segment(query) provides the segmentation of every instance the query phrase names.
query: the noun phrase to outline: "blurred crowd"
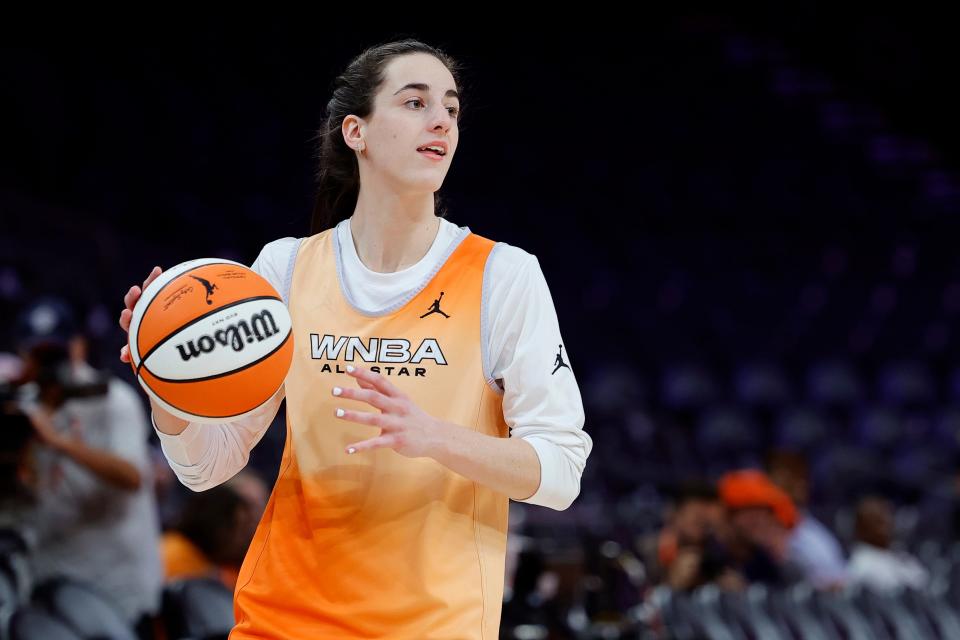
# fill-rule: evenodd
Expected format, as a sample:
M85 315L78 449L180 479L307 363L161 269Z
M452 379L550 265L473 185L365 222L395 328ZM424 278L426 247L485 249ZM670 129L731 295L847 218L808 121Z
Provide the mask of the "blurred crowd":
M645 24L626 52L616 39L594 37L570 55L532 39L525 58L542 86L562 86L574 72L589 94L629 109L629 123L606 153L570 154L563 136L581 103L539 109L523 148L556 153L559 164L477 143L466 156L452 221L535 252L548 277L595 445L574 504L562 513L511 502L502 638L858 638L960 638L960 331L960 263L952 244L960 218L960 177L938 143L953 119L949 101L936 98L952 63L921 54L935 39L907 36L897 18L863 20L805 12L782 19L784 29L799 29L792 45L766 28L749 29L723 16ZM18 56L22 76L50 88L73 76L77 103L23 90L9 96L24 124L11 176L0 188L0 207L9 212L0 239L0 502L0 629L22 614L60 611L52 597L67 578L91 586L138 637L216 637L189 628L181 602L228 594L203 608L230 622L229 592L276 473L285 430L272 425L242 473L216 489L194 494L177 482L158 446L141 388L116 356L123 339L114 315L118 292L162 255L171 262L212 254L249 263L266 239L303 233L301 196L310 171L298 145L324 100L315 66L289 63L316 57L315 37L278 31L250 51L242 83L209 62L208 38L111 67L73 53L63 60ZM522 96L531 91L528 74L516 74L516 50L477 44L478 86ZM513 108L490 108L473 123L472 141L495 140L516 122ZM513 179L470 191L475 172L491 165ZM840 47L818 59L797 53L832 38ZM65 298L30 300L36 291L57 291L85 309L72 308ZM901 94L898 120L881 96ZM103 130L97 145L73 133ZM88 83L93 61L105 76Z
M743 434L749 422L731 413L718 417L698 401L709 396L704 370L667 369L658 401L642 400L635 372L611 365L592 371L583 384L589 412L596 420L600 456L585 475L582 496L565 514L512 503L502 637L592 637L590 629L607 628L599 637L670 637L686 621L704 619L705 612L682 609L677 598L702 598L705 592L743 599L760 587L776 594L799 588L840 596L861 591L893 597L906 591L924 593L956 587L952 571L958 512L957 488L926 505L927 492L912 490L909 481L881 467L852 474L843 464L815 472L811 462L828 458L845 434L816 421L816 412L783 428ZM228 604L244 556L268 499L270 474L253 465L220 486L197 494L183 487L169 469L151 426L143 393L133 384L88 362L89 343L70 305L61 298L42 297L20 310L13 333L16 348L0 357L0 381L3 401L0 461L0 582L8 579L17 606L0 606L0 625L25 624L41 598L72 580L92 587L139 638L169 638L173 594L187 581L201 579L220 584ZM761 402L754 416L762 423L781 424ZM222 605L222 625L230 625L230 607ZM685 444L675 448L667 428ZM828 386L843 387L834 371ZM746 447L747 436L760 441Z
M95 369L87 361L87 340L70 305L60 298L44 297L24 309L17 319L15 352L3 354L0 381L2 455L0 467L0 525L12 549L22 551L22 565L5 555L0 568L30 603L30 594L62 579L76 580L97 588L125 622L143 638L159 637L164 632L160 617L164 584L191 578L213 578L232 593L237 574L268 497L268 487L255 470L247 469L218 487L202 493L191 492L177 482L158 447L141 390L113 374Z
M858 500L854 510L854 535L847 550L836 535L807 510L809 476L805 460L800 455L777 451L770 456L767 472L755 469L736 470L723 475L717 484L688 484L678 488L657 541L657 566L660 581L675 590L688 591L711 583L726 591L743 591L750 584L763 584L782 589L803 581L818 589L837 590L850 586L863 586L880 591L925 587L930 574L914 556L895 547L894 505L881 495L868 495Z

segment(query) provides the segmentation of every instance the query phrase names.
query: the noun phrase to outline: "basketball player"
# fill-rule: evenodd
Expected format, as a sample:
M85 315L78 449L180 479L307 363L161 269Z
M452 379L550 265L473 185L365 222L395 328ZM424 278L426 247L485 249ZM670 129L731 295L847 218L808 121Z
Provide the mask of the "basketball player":
M518 248L482 237L438 215L439 191L458 146L460 102L457 64L444 52L412 39L374 47L357 56L337 79L320 137L319 188L310 237L278 239L266 245L252 266L278 289L291 311L296 351L284 385L262 409L248 418L215 425L186 422L153 405L154 424L171 467L184 484L198 491L217 485L240 471L286 397L287 438L277 482L238 577L232 638L497 638L502 604L509 499L564 510L575 500L593 439L585 432L582 399L561 337L553 301L536 257ZM119 322L126 329L141 288L131 287ZM160 275L156 267L143 286Z

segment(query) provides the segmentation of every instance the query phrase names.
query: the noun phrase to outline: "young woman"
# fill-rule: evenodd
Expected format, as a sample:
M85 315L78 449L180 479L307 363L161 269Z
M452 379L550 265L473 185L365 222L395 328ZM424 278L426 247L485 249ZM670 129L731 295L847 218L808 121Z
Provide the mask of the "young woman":
M235 592L236 625L230 638L497 638L502 603L509 499L563 510L575 499L592 442L585 430L581 397L560 334L553 302L536 257L516 247L481 237L438 216L439 191L458 147L461 92L457 64L446 53L413 39L368 48L337 78L320 139L317 203L310 237L278 239L266 245L252 266L280 291L292 315L296 351L284 385L256 415L221 425L187 423L153 406L154 423L170 465L183 483L198 491L214 486L240 471L286 397L287 438L277 482L242 567ZM119 322L126 328L140 289L132 286ZM143 286L160 273L157 266Z

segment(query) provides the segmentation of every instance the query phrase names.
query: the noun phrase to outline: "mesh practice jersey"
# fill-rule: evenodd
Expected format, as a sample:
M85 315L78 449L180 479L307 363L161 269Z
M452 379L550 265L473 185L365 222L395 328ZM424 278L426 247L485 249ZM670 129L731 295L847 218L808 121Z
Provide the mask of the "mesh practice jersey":
M541 481L535 494L518 502L566 510L579 493L581 476L594 442L584 428L584 412L579 388L563 343L550 291L535 255L507 243L496 242L485 263L481 304L481 351L484 377L493 390L501 395L502 411L512 437L521 437L535 448L541 465ZM226 481L246 465L251 449L258 443L276 415L285 392L285 386L258 411L242 419L222 424L190 423L182 433L175 436L156 431L169 464L184 485L198 492ZM430 249L418 263L400 271L388 273L371 272L358 258L350 229L350 218L339 223L332 239L340 289L352 308L370 314L381 313L403 304L423 289L469 230L441 217L439 231ZM297 249L303 239L285 237L268 243L251 266L287 298Z
M482 279L487 256L494 243L474 234L464 234L426 286L405 302L373 316L352 307L338 285L332 229L312 236L300 245L292 277L289 302L295 337L293 362L285 383L287 407L287 439L278 480L238 577L235 599L236 626L230 638L465 638L497 638L503 590L508 514L508 497L452 471L429 457L407 458L386 447L351 456L345 453L346 444L379 434L379 428L334 418L337 405L364 412L373 409L362 401L338 398L322 391L352 382L344 369L349 362L375 367L424 411L464 428L495 437L508 437L499 397L484 377L480 347Z

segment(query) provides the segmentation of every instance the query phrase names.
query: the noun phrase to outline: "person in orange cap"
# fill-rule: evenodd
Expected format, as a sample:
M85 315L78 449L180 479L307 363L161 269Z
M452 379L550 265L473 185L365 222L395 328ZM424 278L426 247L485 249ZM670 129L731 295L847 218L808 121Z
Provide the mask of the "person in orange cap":
M718 484L718 493L727 510L733 534L730 544L730 551L748 582L762 582L782 586L805 579L803 572L790 557L788 543L791 531L798 523L798 512L790 497L772 482L766 474L759 470L745 469L729 472L721 477Z
M786 450L772 450L766 457L766 469L772 482L785 491L790 497L797 509L798 515L797 525L792 528L788 545L789 555L795 563L804 568L804 573L817 589L833 590L842 588L848 580L846 557L837 537L808 510L810 491L810 473L808 460L802 453Z

